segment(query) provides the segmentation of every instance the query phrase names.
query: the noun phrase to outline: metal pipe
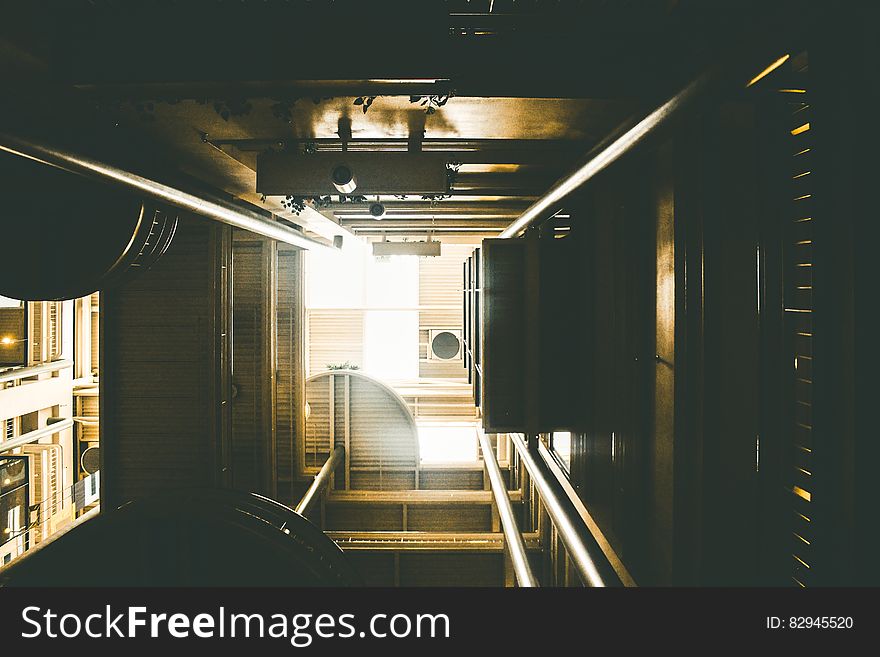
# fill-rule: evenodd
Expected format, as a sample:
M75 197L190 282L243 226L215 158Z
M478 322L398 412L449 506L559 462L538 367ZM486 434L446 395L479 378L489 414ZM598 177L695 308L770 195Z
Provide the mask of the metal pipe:
M0 384L47 373L52 373L72 367L73 360L62 359L28 367L16 367L4 372L0 373Z
M329 484L336 467L343 460L345 451L343 447L337 445L314 479L311 485L303 497L297 505L295 511L301 515L307 516L315 502L319 499L322 492Z
M537 490L538 494L552 521L575 567L585 583L594 587L622 586L622 582L596 540L578 514L562 487L543 462L535 458L521 434L510 434L511 439Z
M573 171L559 180L540 198L523 212L521 216L507 227L498 237L504 238L512 238L517 236L530 226L551 216L560 209L560 204L564 199L622 156L631 150L658 127L674 115L698 94L713 76L709 73L705 73L693 81L657 108L640 120L631 119L620 126L589 152L585 160Z
M515 519L513 509L494 452L486 435L479 431L479 440L484 462L488 473L506 544L508 548L519 587L538 587L539 585L533 574L529 563L523 538Z
M87 177L94 178L129 188L152 198L226 224L304 249L308 249L317 246L326 247L324 243L305 236L298 231L226 200L195 195L84 156L58 149L4 133L0 133L0 150Z
M72 428L74 424L73 419L67 419L47 426L43 428L32 431L7 441L0 442L0 452L4 452L16 448L32 443L42 438L49 437L55 434Z

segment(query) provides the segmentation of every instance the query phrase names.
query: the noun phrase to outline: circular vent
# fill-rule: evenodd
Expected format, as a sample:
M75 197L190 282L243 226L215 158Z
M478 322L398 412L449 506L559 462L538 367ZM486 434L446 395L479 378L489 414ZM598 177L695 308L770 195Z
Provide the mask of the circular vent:
M431 348L435 356L441 359L452 359L458 356L460 348L460 343L458 338L454 333L447 331L442 331L434 335L431 345Z
M100 447L89 447L81 454L81 468L88 474L92 474L96 472L100 469Z

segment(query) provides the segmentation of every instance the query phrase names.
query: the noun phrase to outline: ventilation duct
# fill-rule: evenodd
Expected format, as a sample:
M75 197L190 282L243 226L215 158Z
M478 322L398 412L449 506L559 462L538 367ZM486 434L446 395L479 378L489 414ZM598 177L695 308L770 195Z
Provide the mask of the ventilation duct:
M77 298L119 283L124 279L151 266L169 247L177 225L177 216L150 202L146 202L122 190L31 161L0 153L0 229L5 247L0 264L0 295L26 300L56 300Z

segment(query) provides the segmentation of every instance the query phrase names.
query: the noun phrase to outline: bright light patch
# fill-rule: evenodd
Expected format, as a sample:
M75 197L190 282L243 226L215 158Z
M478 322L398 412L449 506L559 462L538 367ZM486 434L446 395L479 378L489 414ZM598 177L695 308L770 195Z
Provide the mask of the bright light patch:
M453 463L476 462L478 458L478 438L476 425L464 423L422 423L417 423L421 459L422 463Z
M747 83L746 87L750 87L771 73L783 64L790 58L790 54L786 54L781 57L772 63L759 73Z

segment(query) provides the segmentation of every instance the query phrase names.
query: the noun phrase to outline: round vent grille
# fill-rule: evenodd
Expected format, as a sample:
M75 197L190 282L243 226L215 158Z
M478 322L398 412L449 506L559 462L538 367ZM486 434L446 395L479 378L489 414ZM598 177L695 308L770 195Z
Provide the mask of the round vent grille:
M441 359L452 359L458 356L460 348L460 343L458 337L450 331L443 331L434 335L433 339L431 343L431 348L435 356Z
M100 469L100 447L89 447L81 454L81 469L90 475L96 472Z

